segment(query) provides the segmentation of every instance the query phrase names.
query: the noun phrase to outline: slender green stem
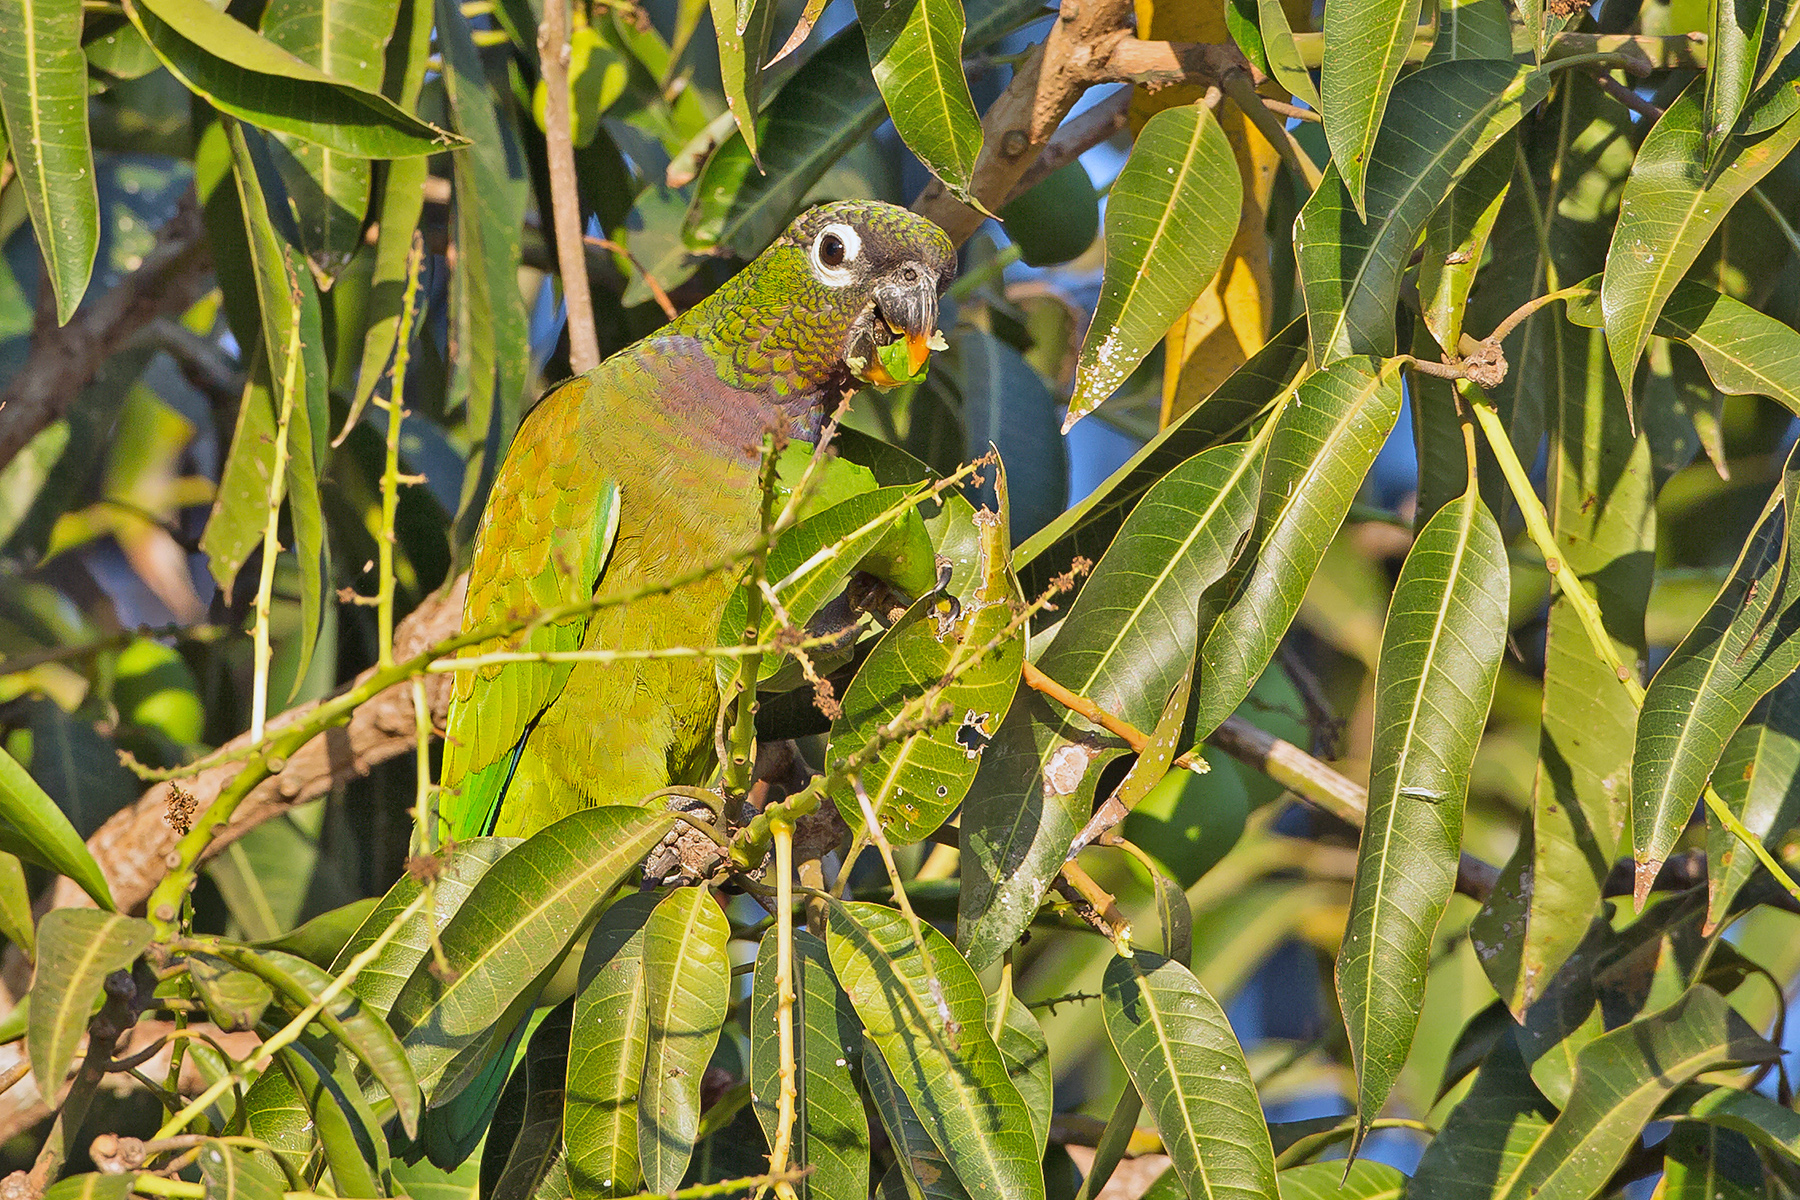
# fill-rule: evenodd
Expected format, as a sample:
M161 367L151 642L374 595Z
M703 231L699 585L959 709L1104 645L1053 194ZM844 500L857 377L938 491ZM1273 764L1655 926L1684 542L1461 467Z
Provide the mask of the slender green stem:
M1628 668L1620 658L1593 597L1583 582L1560 560L1545 511L1494 409L1470 386L1462 394L1483 430L1525 520L1527 531L1545 558L1546 566L1578 616L1596 654L1613 670L1636 708L1642 709L1645 691L1634 669ZM1703 800L1715 819L1753 852L1754 856L1795 899L1800 901L1800 886L1762 842L1731 811L1709 781L1703 789ZM1640 892L1647 889L1649 881L1640 881Z
M280 548L278 537L280 512L285 492L291 423L299 381L298 372L302 351L298 319L290 322L284 373L280 388L280 403L274 442L274 459L270 470L259 582L254 608L252 707L250 733L253 744L261 742L265 734L271 654L270 628L271 604L276 562ZM294 313L300 310L300 300L296 289Z
M399 466L402 422L404 417L404 384L409 362L418 290L423 266L423 240L415 230L408 262L389 398L378 402L387 413L386 455L381 483L382 515L377 541L379 575L377 603L379 665L390 666L393 662L393 643L395 580L394 563L396 517L401 481Z
M273 1060L276 1053L294 1042L323 1009L347 989L365 967L377 957L411 917L422 910L426 902L426 894L422 893L397 914L386 929L366 948L354 957L313 1002L304 1008L284 1027L265 1041L251 1059L242 1063L199 1095L184 1108L164 1123L154 1136L165 1138L177 1133L234 1085L241 1083L251 1074L265 1069Z

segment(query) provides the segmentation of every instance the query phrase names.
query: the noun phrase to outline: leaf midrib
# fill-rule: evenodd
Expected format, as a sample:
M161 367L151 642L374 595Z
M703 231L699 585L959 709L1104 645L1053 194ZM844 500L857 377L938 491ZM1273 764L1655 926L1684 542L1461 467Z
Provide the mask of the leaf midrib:
M432 1012L444 1010L463 984L478 974L489 961L517 940L518 931L534 925L536 920L570 893L579 890L591 880L614 856L608 855L573 877L568 884L555 890L545 897L544 902L532 908L499 937L491 940L479 955L475 958L415 1017L410 1014L402 1014L410 1022L402 1037L403 1045L422 1027L417 1020ZM560 848L569 849L566 842Z
M1375 1011L1375 915L1384 907L1386 886L1391 874L1386 868L1399 817L1399 793L1412 752L1420 708L1428 691L1426 684L1432 674L1462 565L1469 548L1477 501L1466 491L1462 499L1465 511L1459 522L1456 548L1437 611L1405 725L1406 734L1393 773L1393 794L1389 799L1388 818L1381 829L1378 859L1383 868L1377 871L1367 926L1368 945L1363 957L1370 967L1363 975L1360 1056L1366 1069L1369 1037Z

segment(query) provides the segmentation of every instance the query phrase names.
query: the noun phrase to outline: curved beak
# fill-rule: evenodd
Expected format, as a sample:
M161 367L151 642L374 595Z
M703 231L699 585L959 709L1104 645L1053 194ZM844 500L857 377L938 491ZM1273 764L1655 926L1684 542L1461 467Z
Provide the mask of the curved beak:
M934 273L914 265L891 274L874 285L873 294L883 319L894 333L905 340L911 374L916 375L926 362L937 327L939 313L937 288Z

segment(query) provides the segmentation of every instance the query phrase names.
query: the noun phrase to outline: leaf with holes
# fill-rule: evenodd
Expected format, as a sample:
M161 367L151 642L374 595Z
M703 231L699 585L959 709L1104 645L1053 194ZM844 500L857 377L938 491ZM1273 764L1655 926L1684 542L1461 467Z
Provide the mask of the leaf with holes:
M949 708L949 719L881 745L859 773L878 821L892 843L911 844L931 834L960 804L979 769L982 751L1005 718L1017 689L1025 647L1025 630L1006 632L1021 598L1010 568L1005 498L999 512L984 509L976 514L981 553L974 569L953 577L946 594L921 598L883 635L844 693L842 716L834 721L825 760L831 762L863 751L926 690L957 673L939 696ZM864 816L857 796L847 784L834 790L833 800L854 834L864 833Z

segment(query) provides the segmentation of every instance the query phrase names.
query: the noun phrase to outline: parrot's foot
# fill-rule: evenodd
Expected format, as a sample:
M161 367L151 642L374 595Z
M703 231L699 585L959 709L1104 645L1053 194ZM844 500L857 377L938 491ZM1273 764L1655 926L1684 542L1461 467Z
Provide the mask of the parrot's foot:
M687 821L679 821L646 858L643 867L643 881L646 886L696 884L709 880L723 861L717 843ZM702 800L688 796L675 795L665 800L668 811L684 813L709 823L714 819L712 810Z

